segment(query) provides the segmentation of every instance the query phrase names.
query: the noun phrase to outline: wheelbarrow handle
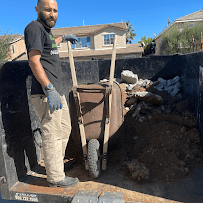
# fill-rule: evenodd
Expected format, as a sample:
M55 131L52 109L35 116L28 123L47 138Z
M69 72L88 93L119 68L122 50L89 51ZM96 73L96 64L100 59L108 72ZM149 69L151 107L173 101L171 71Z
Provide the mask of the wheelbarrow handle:
M73 82L73 86L78 86L77 81L76 75L74 62L73 57L71 45L71 42L69 41L67 41L68 49L69 53L69 57L71 72Z
M108 98L105 98L109 101L105 102L108 104L107 109L106 119L105 124L104 135L103 152L102 169L102 170L106 170L107 158L106 159L107 155L108 147L109 138L110 126L111 113L112 95L112 91L111 94L108 95ZM109 86L113 88L113 81L115 68L116 52L117 35L115 35L114 38L114 42L112 54L111 66L110 73Z
M116 53L116 49L117 39L117 35L114 36L114 41L112 54L111 65L110 71L109 84L111 87L113 85L113 81L114 77L115 67Z
M87 146L85 134L85 131L83 123L82 112L80 102L80 97L78 91L77 94L77 104L78 102L77 109L77 113L79 118L78 119L79 128L81 136L81 140L82 144L83 155L85 159L85 166L86 170L88 170L87 155ZM69 57L71 72L73 84L73 87L77 87L78 86L77 81L76 75L74 62L73 57L71 45L71 42L69 41L67 41L68 49L69 53Z

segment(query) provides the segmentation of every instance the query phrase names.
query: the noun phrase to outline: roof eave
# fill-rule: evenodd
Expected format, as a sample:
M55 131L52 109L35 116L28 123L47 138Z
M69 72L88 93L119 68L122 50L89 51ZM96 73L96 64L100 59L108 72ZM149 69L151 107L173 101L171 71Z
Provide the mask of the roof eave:
M155 40L159 37L167 30L174 25L176 21L175 21L171 24L165 29L157 36L153 39Z

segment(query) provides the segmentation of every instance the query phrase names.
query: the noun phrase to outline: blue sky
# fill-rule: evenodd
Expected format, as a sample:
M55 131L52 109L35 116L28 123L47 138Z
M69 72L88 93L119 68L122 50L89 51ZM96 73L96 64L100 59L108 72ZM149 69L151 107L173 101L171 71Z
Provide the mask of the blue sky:
M100 1L90 0L79 0L75 1L65 0L58 0L59 14L57 23L55 28L77 26L82 26L84 21L86 25L113 23L121 22L121 20L126 21L130 20L130 22L133 26L135 30L136 36L133 43L137 43L141 38L142 36L146 35L146 37L154 37L153 33L158 34L166 27L168 17L172 23L172 21L178 18L194 12L203 8L202 1L198 0L192 1L187 0L155 1L151 1L147 0L143 1L138 1L132 0L128 2L121 0L104 0ZM0 27L1 34L10 29L13 34L23 34L25 26L31 21L36 19L37 15L34 8L38 0L1 0Z

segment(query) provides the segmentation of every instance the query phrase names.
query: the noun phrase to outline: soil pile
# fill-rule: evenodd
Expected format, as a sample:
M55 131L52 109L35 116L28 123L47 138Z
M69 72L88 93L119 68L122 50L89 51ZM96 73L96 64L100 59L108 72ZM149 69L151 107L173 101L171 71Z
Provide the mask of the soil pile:
M131 174L132 178L139 180L150 180L157 179L163 181L174 181L181 178L188 177L191 175L191 170L203 164L203 156L200 143L200 135L198 129L197 122L193 114L190 109L188 102L172 96L166 92L155 89L152 84L145 90L158 95L164 100L161 104L153 103L147 103L148 107L139 109L139 115L133 118L132 116L135 111L137 105L144 101L136 101L137 103L126 108L127 101L130 99L126 93L126 84L120 84L122 91L124 112L125 116L124 126L125 128L125 135L121 146L123 157L121 160L124 169ZM137 86L131 91L146 91Z

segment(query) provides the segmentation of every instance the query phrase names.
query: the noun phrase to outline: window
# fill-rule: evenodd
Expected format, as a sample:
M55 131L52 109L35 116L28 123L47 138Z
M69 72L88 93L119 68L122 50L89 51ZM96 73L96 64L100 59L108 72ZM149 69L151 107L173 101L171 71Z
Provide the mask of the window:
M78 48L91 47L91 44L90 37L84 37L82 38L78 38L78 40L76 44L72 44L72 48L75 49L73 48Z
M114 35L116 34L107 34L109 35L104 35L104 45L110 45L114 43Z
M13 44L12 47L13 54L15 54L15 48Z

